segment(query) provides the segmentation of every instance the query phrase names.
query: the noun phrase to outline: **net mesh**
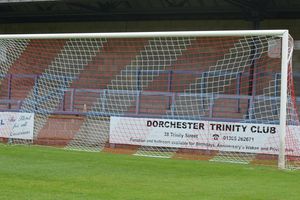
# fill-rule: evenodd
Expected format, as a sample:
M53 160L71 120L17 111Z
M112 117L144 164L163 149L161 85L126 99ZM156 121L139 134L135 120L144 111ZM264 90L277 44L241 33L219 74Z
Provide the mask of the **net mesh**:
M281 64L281 38L277 36L213 37L184 37L128 38L28 39L0 39L1 110L35 114L33 137L31 143L64 147L70 149L127 153L143 156L185 158L244 163L276 163L279 150L279 132ZM288 90L286 144L286 158L289 167L297 167L299 155L299 140L297 104L297 92L294 86L291 59L293 42L290 36L289 43ZM14 143L28 143L28 139L3 137L2 140Z

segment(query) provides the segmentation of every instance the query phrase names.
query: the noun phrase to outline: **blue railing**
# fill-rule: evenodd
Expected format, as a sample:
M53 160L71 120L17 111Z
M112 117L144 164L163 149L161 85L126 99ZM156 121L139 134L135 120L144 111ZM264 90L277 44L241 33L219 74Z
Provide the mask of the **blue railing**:
M245 95L241 95L241 80L242 76L247 76L247 73L236 73L236 94L214 94L206 93L206 91L202 91L198 94L190 94L181 92L172 92L173 74L191 74L204 77L209 75L210 72L201 71L167 70L160 70L156 71L146 70L138 70L136 79L137 90L133 90L129 91L125 90L92 89L84 89L68 88L70 89L61 88L62 92L65 94L69 93L69 106L65 104L66 99L64 97L60 106L54 111L51 111L52 114L63 114L86 115L95 115L108 116L113 114L116 115L119 113L113 113L105 112L105 108L107 105L107 95L114 93L117 94L125 94L131 96L136 99L133 106L135 107L135 111L125 114L134 116L141 115L153 115L139 112L142 104L141 97L150 96L163 96L168 98L168 106L167 106L171 116L175 116L176 97L191 95L194 96L198 96L200 100L206 97L209 101L209 117L213 117L214 113L215 101L218 99L230 99L236 101L236 112L241 112L241 101L244 100L252 101L257 100L262 97L258 96L253 97ZM0 111L19 111L24 100L18 100L12 99L12 80L18 78L29 78L33 79L35 84L37 84L40 77L45 77L41 75L31 74L7 74L8 83L7 98L0 100L0 105L7 105L7 108L1 108ZM168 78L167 87L167 91L165 92L141 91L141 76L150 73L155 73L158 75L167 74ZM99 98L101 98L101 112L90 111L86 110L80 110L76 109L76 97L88 92L89 93L93 93ZM273 101L279 101L279 96L280 74L277 73L272 74L275 81L275 95L271 97L263 97L265 99L268 98ZM51 75L46 77L51 80L62 79L68 79L68 77ZM300 77L300 73L294 73L295 77ZM48 96L44 98L40 98L40 100L47 101ZM300 103L300 97L296 97L297 103ZM37 112L45 113L47 111L40 111L36 108ZM274 113L278 110L274 108ZM161 115L156 115L156 117L161 117Z

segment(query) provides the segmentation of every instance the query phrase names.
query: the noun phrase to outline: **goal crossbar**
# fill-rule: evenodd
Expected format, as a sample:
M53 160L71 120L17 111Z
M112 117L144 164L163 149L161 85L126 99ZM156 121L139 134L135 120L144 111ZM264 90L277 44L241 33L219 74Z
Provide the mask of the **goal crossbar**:
M0 39L69 39L92 38L144 38L167 37L208 37L231 36L281 36L285 34L289 30L231 30L226 31L185 31L163 32L122 32L100 33L68 33L46 34L6 34L0 35Z

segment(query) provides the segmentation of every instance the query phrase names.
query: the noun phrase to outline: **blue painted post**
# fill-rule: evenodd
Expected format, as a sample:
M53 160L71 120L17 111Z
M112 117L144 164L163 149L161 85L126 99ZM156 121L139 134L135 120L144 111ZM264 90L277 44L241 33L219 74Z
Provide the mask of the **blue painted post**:
M11 100L12 92L12 81L13 75L11 74L9 74L8 79L8 92L7 96L8 94L8 99ZM8 104L8 109L11 109L11 103Z
M276 104L277 98L279 95L279 86L278 81L280 81L280 73L276 73L274 79L275 79L274 82L274 101L272 101L273 103L273 109L272 107L273 111L273 114L276 115L278 114L277 110L277 106L275 106Z
M65 111L65 103L66 99L65 101L66 95L66 90L68 81L67 83L67 77L64 77L64 87L62 92L63 92L62 106L61 109L63 111Z
M141 70L139 68L136 73L136 90L139 90L137 91L141 90L141 76L140 78L141 74Z
M105 106L106 102L107 90L105 89L104 88L102 97L101 101L102 103L101 104L102 112L105 112Z
M237 82L236 93L238 97L237 102L237 112L240 113L241 111L240 104L240 100L241 86L241 78L242 74L240 73L238 73L237 76Z
M136 105L135 114L138 115L139 115L140 111L140 106L141 92L139 89L137 92L136 90Z
M173 73L173 70L169 70L171 71L168 71L168 90L166 91L171 92L172 88ZM173 98L169 96L168 99L168 109L172 108L171 107L172 99L170 98Z
M35 75L34 82L35 82L34 87L34 88L33 92L35 101L34 102L34 108L37 113L38 109L37 105L38 99L38 80L39 76L37 75Z
M175 113L175 104L176 98L175 100L176 96L176 93L174 92L173 91L172 96L171 111L171 116L174 117Z
M136 76L136 103L135 114L138 115L140 111L140 93L142 88L141 83L141 70L139 69L137 69Z
M280 73L276 73L275 76L275 96L279 96L279 90L280 90L278 82L279 82L281 77L280 78L281 74Z
M75 98L76 88L72 88L71 92L70 103L70 111L73 112L74 110L74 102Z
M209 112L209 117L212 118L213 116L214 101L214 97L215 98L213 93L210 97L210 101Z
M17 102L18 110L20 111L22 103L22 100L20 100Z
M205 96L207 90L206 85L207 75L208 75L205 71L202 75L201 82L201 96L202 102L201 100L202 104L202 108L204 108L206 103L207 96Z
M248 114L247 118L250 120L252 120L253 116L253 112L254 106L253 105L254 101L253 96L247 96L249 97L248 100L248 101L250 105L248 109L248 113L246 114Z

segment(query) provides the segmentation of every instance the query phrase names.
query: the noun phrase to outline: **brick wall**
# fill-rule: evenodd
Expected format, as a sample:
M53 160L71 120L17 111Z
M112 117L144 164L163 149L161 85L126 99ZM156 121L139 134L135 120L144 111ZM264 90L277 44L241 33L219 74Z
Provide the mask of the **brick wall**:
M54 146L64 146L72 139L74 135L79 129L83 122L84 118L84 117L80 116L68 115L51 115L48 120L46 125L43 127L38 136L36 143L39 144Z

